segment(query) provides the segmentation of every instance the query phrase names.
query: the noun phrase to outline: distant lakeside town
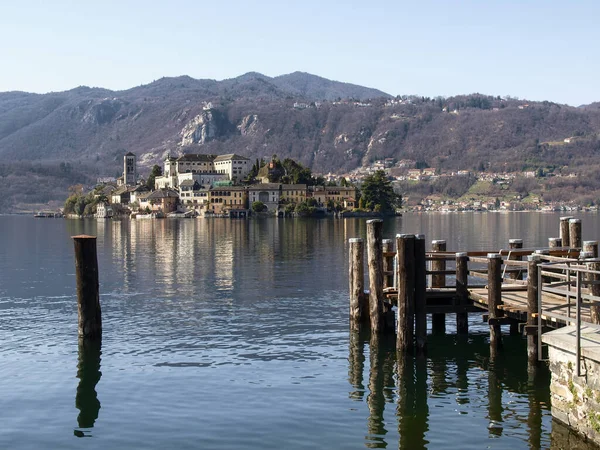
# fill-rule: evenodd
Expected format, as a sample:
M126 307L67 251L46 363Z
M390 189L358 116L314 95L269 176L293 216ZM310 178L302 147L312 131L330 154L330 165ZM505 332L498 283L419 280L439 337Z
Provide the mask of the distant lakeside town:
M304 216L361 214L372 215L395 213L395 205L391 203L383 205L370 201L364 206L357 201L357 188L342 179L337 183L320 176L314 177L310 170L290 159L280 161L275 154L270 161L258 160L254 163L248 158L235 154L218 155L198 154L186 154L176 157L167 154L162 167L155 165L146 180L138 175L136 154L128 153L124 156L122 176L117 179L100 179L94 189L86 193L81 185L72 187L63 212L65 216L74 218L87 217L106 218L130 216L134 218L189 217L218 217L241 218L252 215L267 216ZM393 197L392 185L385 179L389 191Z
M73 218L89 217L104 218L218 217L243 218L251 216L302 217L315 216L358 217L398 215L401 210L415 212L506 211L597 211L597 205L579 205L568 202L545 202L542 195L526 192L536 179L556 177L575 178L576 174L547 173L532 171L506 173L474 172L463 170L449 171L419 166L418 162L410 160L397 161L392 158L376 161L342 176L336 176L331 174L314 176L309 169L288 158L281 161L275 154L270 160L258 159L254 162L247 157L236 154L215 155L207 154L185 154L178 156L166 155L161 166L155 165L145 179L138 174L137 156L130 152L123 156L123 175L118 178L100 178L96 186L88 191L81 185L73 186L61 214Z

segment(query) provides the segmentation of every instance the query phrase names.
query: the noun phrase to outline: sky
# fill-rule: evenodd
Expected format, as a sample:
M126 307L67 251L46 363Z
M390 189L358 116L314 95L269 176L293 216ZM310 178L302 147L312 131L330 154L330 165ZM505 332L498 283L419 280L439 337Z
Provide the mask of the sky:
M36 1L0 0L0 91L46 92L67 90L82 85L120 90L148 83L165 76L188 75L195 78L227 79L252 71L272 76L301 71L336 80L377 88L393 95L445 96L474 93L517 97L532 100L547 100L576 106L600 100L600 85L597 81L600 65L600 28L596 23L600 13L600 1L519 0L465 0L372 0L368 1L294 0L228 0L112 1L68 0Z

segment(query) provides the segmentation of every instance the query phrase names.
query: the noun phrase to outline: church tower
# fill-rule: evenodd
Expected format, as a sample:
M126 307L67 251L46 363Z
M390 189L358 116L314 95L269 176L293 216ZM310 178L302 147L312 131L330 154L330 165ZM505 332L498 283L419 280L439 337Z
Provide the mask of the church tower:
M124 157L124 161L123 184L126 185L135 185L137 181L137 176L136 157L133 153L129 152Z

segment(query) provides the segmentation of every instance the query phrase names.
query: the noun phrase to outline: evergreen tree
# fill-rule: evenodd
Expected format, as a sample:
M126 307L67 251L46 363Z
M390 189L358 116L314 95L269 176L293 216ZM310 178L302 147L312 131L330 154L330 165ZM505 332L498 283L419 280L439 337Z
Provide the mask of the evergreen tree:
M373 210L377 208L378 211L386 213L395 211L396 208L401 206L401 196L394 192L391 182L387 177L383 170L379 170L373 174L364 178L361 190L361 200L367 209Z

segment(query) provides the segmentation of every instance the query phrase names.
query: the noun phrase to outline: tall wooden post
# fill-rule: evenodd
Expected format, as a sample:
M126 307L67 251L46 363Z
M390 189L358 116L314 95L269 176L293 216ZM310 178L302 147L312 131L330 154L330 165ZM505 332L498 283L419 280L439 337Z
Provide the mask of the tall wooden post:
M386 256L384 255L383 260L384 282L384 288L393 287L393 266L394 268L393 260L393 256ZM382 239L382 247L383 253L390 253L394 251L393 239Z
M350 245L349 258L349 281L350 303L350 323L352 328L359 328L361 323L365 322L368 315L368 309L365 304L364 281L364 240L360 238L352 238L348 240Z
M536 334L533 334L531 327L537 325L537 320L534 315L538 314L538 280L538 264L541 262L540 255L528 255L527 296L527 323L528 327L527 338L527 344L528 366L530 372L533 371L538 364L538 344Z
M590 310L591 322L595 324L600 324L600 303L593 301L590 306ZM600 262L597 258L587 264L588 269L595 271L600 271ZM591 295L595 296L600 297L600 284L590 284L590 291ZM600 281L600 275L596 274L589 274L589 278L591 282L596 282ZM597 300L600 301L600 298Z
M464 307L468 306L468 257L466 252L456 253L456 296L458 305ZM468 334L468 312L457 312L456 316L457 326L457 334Z
M434 313L432 316L432 331L438 333L445 333L445 313ZM440 274L436 275L434 274L431 279L432 281L432 288L441 288L446 286L446 274ZM447 248L445 240L434 240L432 243L432 252L445 252ZM443 259L433 259L431 266L433 271L446 271L446 261Z
M91 339L100 339L102 332L101 310L100 306L98 269L96 240L95 236L80 235L73 236L75 257L77 293L78 301L78 334L80 338Z
M569 244L571 248L582 248L582 232L581 219L569 219L569 228L570 244Z
M518 250L523 248L523 239L508 239L508 246L509 250ZM517 273L511 272L508 274L508 278L515 280L522 280L524 275L520 272ZM513 261L521 261L521 255L516 255L510 254L507 258ZM514 269L514 266L508 266L509 269Z
M592 254L592 258L598 258L598 241L584 241L582 250L585 252L589 252Z
M548 240L548 244L549 248L558 248L562 247L562 239L560 238L549 238Z
M383 266L382 241L383 221L379 219L367 220L367 248L369 275L369 285L370 289L369 300L369 313L371 328L371 332L376 334L382 331L384 323L383 320Z
M414 327L415 269L415 236L406 234L397 235L396 244L398 259L398 272L397 329L396 348L398 352L411 352L413 349Z
M501 287L502 281L501 277L502 261L500 254L489 253L487 256L488 260L488 304L490 335L490 348L491 354L495 354L497 350L501 348L502 344L501 337L501 328L498 320L502 315L502 311L498 309L502 302Z
M571 216L567 216L563 217L560 217L560 221L559 236L562 242L563 246L568 247L570 244L570 233L569 220L574 218Z
M426 304L426 250L425 235L421 234L415 236L415 331L417 352L422 354L426 352L427 344L427 327Z

